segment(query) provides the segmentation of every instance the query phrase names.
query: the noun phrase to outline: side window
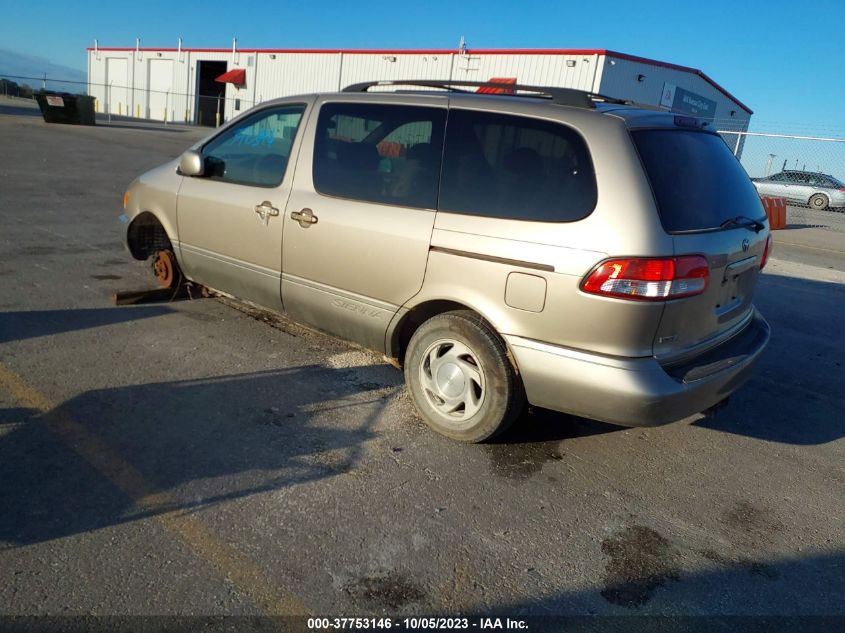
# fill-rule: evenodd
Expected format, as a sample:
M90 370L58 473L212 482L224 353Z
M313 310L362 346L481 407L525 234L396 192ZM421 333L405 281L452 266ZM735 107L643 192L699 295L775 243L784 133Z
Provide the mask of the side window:
M346 103L329 103L322 106L317 126L313 166L314 189L326 195L393 205L433 209L436 205L446 114L446 109L398 105Z
M450 110L439 205L441 211L532 221L565 222L583 219L593 211L597 200L597 190L593 165L584 140L577 132L561 124L526 117L462 110Z
M202 150L207 177L228 182L265 187L274 187L279 185L283 179L295 135L305 108L305 105L294 105L260 111L237 124L209 142Z
M769 177L768 180L772 182L787 182L787 178L785 174L781 173L779 173Z

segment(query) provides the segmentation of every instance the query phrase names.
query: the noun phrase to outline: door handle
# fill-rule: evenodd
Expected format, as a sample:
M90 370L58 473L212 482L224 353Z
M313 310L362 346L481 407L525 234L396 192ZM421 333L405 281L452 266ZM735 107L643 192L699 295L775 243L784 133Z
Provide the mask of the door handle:
M298 222L302 228L307 228L318 222L318 217L313 214L312 210L308 208L305 208L300 211L294 211L290 213L290 218Z
M271 202L265 201L254 207L255 214L256 212L266 227L268 225L270 216L279 216L279 209L273 206Z

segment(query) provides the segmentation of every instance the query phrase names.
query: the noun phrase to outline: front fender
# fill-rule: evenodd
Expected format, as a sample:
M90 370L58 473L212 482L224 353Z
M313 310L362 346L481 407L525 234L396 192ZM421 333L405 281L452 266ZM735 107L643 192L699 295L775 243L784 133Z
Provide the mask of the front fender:
M133 182L127 190L128 199L125 210L126 222L125 242L134 258L145 259L143 250L139 250L133 246L139 227L157 224L162 227L174 251L178 251L179 238L177 216L177 196L183 177L176 172L178 161L174 160L166 164L148 171Z

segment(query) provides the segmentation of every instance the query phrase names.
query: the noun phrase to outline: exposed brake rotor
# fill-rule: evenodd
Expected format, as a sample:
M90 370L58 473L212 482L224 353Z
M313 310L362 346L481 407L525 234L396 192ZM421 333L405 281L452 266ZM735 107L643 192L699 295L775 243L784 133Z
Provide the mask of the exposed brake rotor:
M166 250L160 250L155 253L153 261L153 272L159 285L165 288L174 288L178 285L181 276L179 272L175 256L172 251Z

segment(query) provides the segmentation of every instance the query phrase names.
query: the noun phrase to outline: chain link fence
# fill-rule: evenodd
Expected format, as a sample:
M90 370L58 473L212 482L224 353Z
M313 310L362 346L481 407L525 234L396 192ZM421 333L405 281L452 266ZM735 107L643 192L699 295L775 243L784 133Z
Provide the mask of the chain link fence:
M822 228L845 232L845 139L832 136L794 135L775 133L720 131L730 147L735 148L741 163L761 194L785 198L787 202L787 227L805 226Z
M160 122L215 127L262 102L280 95L260 95L254 100L245 96L227 97L225 84L216 85L214 89L189 93L170 90L158 90L128 86L113 82L107 84L43 77L0 74L0 95L31 98L33 91L46 90L95 96L95 111L99 114L148 120Z

